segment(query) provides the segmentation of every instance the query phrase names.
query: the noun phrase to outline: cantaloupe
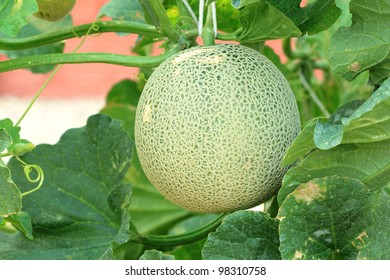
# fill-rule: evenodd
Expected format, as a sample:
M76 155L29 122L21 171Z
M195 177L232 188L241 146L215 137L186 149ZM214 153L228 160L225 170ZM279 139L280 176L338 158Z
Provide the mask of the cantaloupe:
M281 167L281 161L285 152L300 131L300 119L295 97L286 79L271 61L255 50L240 45L223 44L212 46L190 48L164 61L153 73L144 88L137 108L135 126L135 140L140 162L146 175L151 182L165 197L181 207L198 212L220 213L250 208L262 203L277 193L283 176L287 170Z

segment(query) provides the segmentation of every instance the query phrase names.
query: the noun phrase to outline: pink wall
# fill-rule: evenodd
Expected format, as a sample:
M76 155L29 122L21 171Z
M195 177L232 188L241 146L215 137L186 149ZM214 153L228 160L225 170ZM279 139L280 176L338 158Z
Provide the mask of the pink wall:
M104 97L114 83L126 78L134 79L138 69L113 65L101 64L78 64L76 65L64 65L54 78L46 88L42 96L47 98L62 97L70 97L87 96ZM33 74L26 70L18 70L0 74L0 95L10 94L18 96L23 96L32 97L47 78L48 74ZM120 37L112 33L106 33L98 36L90 36L78 52L107 52L130 55L129 47L135 43L136 35ZM101 6L110 0L84 0L77 2L72 14L74 20L74 24L78 25L92 22L98 13ZM64 52L70 52L75 48L81 39L72 39L67 42ZM273 47L278 54L282 54L280 41L273 41L266 43ZM0 55L0 61L7 58L4 56Z

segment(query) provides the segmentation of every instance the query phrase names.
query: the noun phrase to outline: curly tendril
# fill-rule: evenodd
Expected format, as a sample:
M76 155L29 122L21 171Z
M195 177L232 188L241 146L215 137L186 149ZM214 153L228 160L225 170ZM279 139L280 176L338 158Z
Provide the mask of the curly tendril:
M28 164L21 159L17 156L15 156L18 161L22 164L24 172L25 175L27 180L31 183L38 183L38 185L34 188L28 191L21 194L22 197L32 193L40 189L43 184L44 178L44 173L42 169L39 165L33 164ZM34 170L36 174L36 176L32 178L31 174Z
M98 37L102 35L102 33L98 33L99 29L100 31L100 26L98 25L98 21L94 21L96 22L93 22L87 33L88 36L93 37ZM96 34L93 34L94 33Z
M92 22L90 27L88 29L86 34L82 34L82 35L77 34L76 30L76 26L74 26L71 30L75 37L80 38L90 35L91 32L98 32L100 30L100 26L98 24L100 21L97 20L97 21ZM99 35L101 34L96 34Z

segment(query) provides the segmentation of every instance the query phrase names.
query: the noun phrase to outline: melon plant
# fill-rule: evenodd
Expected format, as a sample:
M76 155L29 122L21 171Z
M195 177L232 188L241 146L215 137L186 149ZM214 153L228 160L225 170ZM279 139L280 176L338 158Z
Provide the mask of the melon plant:
M36 72L52 71L34 97L19 119L13 119L14 114L0 118L0 259L120 259L209 260L390 259L390 135L389 0L342 0L279 1L275 0L216 0L201 1L195 0L117 0L105 1L97 17L82 25L72 25L71 18L53 23L33 18L40 8L47 20L58 20L69 13L75 1L0 1L0 73L24 75L29 71L11 72L23 68ZM84 127L68 129L54 145L34 143L23 138L24 119L48 83L55 83L62 65L74 69L80 80L92 76L78 68L82 62L100 70L105 64L120 65L117 70L129 76L126 67L136 67L139 74L115 83L107 95L105 107L87 120ZM208 275L268 275L268 267L231 267L226 262ZM94 44L96 36L112 45L109 52L88 52L87 47ZM1 75L0 100L4 90L15 80L29 91L23 79L9 79ZM131 44L131 52L116 54L115 45ZM104 37L107 32L130 36L114 42L114 36ZM345 269L349 277L358 276L359 270ZM66 81L79 94L78 81ZM103 81L94 78L91 82L106 87ZM5 265L1 273L6 279L9 267ZM100 1L84 0L84 5L95 4ZM384 265L374 268L379 276ZM86 39L85 52L78 52ZM36 127L46 127L43 119ZM10 279L18 272L12 269Z
M250 208L264 202L276 194L280 186L281 180L287 168L281 166L282 157L300 131L299 113L294 95L288 83L276 66L267 58L255 50L240 45L222 44L211 46L193 47L171 57L163 62L153 73L146 84L138 104L135 125L135 142L142 167L150 181L166 197L178 205L193 211L218 213Z

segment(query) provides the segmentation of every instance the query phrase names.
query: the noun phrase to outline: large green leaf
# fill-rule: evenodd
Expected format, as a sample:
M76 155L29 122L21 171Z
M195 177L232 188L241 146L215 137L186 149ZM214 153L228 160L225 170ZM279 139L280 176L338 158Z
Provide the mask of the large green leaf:
M40 19L36 17L31 17L29 20L29 24L23 27L20 32L15 38L24 38L50 32L53 32L59 29L72 26L72 20L70 16L68 16L61 21L55 22L50 22ZM12 59L32 55L47 54L58 53L62 53L64 49L64 43L61 42L33 48L24 49L22 50L14 50L0 51ZM29 68L34 73L46 73L52 70L56 66L52 65L46 65ZM79 34L81 36L85 34Z
M13 181L11 177L11 173L9 169L5 166L2 159L0 157L0 216L6 216L13 213L17 213L21 210L22 206L22 201L21 194L19 190Z
M240 41L249 42L271 39L290 37L295 37L304 34L315 34L329 28L334 24L341 14L341 10L337 7L334 0L317 0L310 4L302 8L300 6L301 0L286 1L280 0L232 0L232 4L240 10L239 19L243 28L243 32L240 36Z
M297 36L301 35L301 32L290 19L267 1L259 0L243 0L239 1L234 1L235 6L240 10L239 19L243 29L239 37L239 41L244 42L255 42L264 40Z
M123 183L123 178L129 168L133 144L123 130L119 122L111 119L104 115L96 115L89 118L86 127L70 130L65 133L56 145L40 145L32 152L22 158L27 163L33 162L42 168L45 176L44 183L41 189L24 197L23 202L24 210L31 214L34 236L34 240L28 240L16 231L12 233L0 233L0 259L89 259L112 258L112 247L127 242L130 237L128 205L130 200L131 186ZM9 167L16 183L25 191L34 187L26 179L18 161L10 160Z
M138 100L141 94L141 90L140 90L135 82L130 80L123 80L113 86L108 95L106 101L106 106L101 112L108 115L112 118L121 120L125 131L127 131L131 139L134 141L134 124L136 111L136 107L138 103Z
M338 74L348 80L352 80L360 73L366 70L370 70L372 80L376 83L380 83L390 76L390 2L387 0L377 0L373 1L359 0L351 0L350 5L350 10L352 14L352 25L349 27L341 27L332 37L329 50L329 57L332 69Z
M11 146L12 142L12 138L9 134L5 128L0 128L0 153L2 152L10 146Z
M18 126L14 126L13 122L10 119L6 118L7 119L0 120L0 130L2 131L0 137L0 141L3 142L3 147L0 147L2 152L6 148L9 150L13 150L15 144L20 142L20 127Z
M24 0L22 1L0 1L0 33L4 33L8 36L15 37L19 32L22 27L28 23L27 18L29 16L36 12L38 12L38 8L36 0Z
M22 233L23 233L25 237L29 239L33 239L33 234L32 229L31 218L29 214L26 212L22 211L15 214L12 214L5 218L8 222L9 222L17 229Z
M126 181L130 182L133 186L132 195L132 202L130 206L130 212L134 223L138 231L142 233L161 232L169 228L170 225L191 213L173 204L160 194L149 181L143 171L136 152L135 147L133 151L132 163L129 171L126 176ZM140 85L130 80L124 80L115 85L111 90L107 98L107 105L101 112L121 121L125 130L131 139L134 139L134 125L136 108L141 92Z
M314 141L314 130L318 121L318 118L314 118L309 121L305 126L297 137L293 142L289 148L284 156L282 163L285 166L289 165L295 162L295 161L304 157L310 152L316 149Z
M388 242L390 235L390 197L384 192L371 193L359 180L345 177L333 176L313 180L307 183L302 184L293 192L287 198L279 210L280 230L280 248L283 259L388 259L390 255L390 249Z
M266 214L261 212L247 211L237 211L225 217L222 223L214 233L210 233L202 252L203 258L208 260L213 259L247 260L272 259L280 259L280 253L278 249L279 245L278 224L277 220L271 218Z
M288 194L295 190L301 183L305 183L315 178L319 178L333 175L346 176L360 180L372 190L376 189L378 190L384 188L390 181L390 155L388 151L390 150L390 140L371 143L349 144L340 145L329 150L315 150L302 160L299 164L288 171L284 177L281 189L278 194L278 201L280 205L284 201Z
M317 126L315 131L314 138L317 147L324 149L328 149L337 145L342 142L345 143L362 143L382 141L390 138L390 115L386 113L390 108L390 77L378 90L374 92L368 100L359 106L356 102L351 104L352 105L357 105L357 109L355 110L354 106L350 112L348 111L337 112L330 120L327 125Z
M296 160L303 157L311 151L317 148L324 149L329 149L340 144L353 143L371 143L390 139L390 116L388 113L390 109L390 78L364 102L358 101L351 102L340 108L331 116L327 122L323 122L319 119L315 119L311 120L296 139L288 150L283 161L285 165L291 164Z
M367 227L366 234L362 234L359 239L360 243L355 242L355 245L359 251L358 259L373 259L390 260L390 248L388 245L390 238L390 230L389 232L390 224L390 194L384 190L381 194L372 195L370 202L371 209L365 213L366 215ZM370 243L365 242L363 237L368 237Z
M302 8L299 7L301 1L299 0L290 1L280 0L270 0L270 3L277 4L276 6L279 10L283 7L282 13L283 12L296 24L303 34L315 34L321 31L325 30L329 28L334 24L341 14L341 10L337 6L335 0L318 0L314 1L310 4Z

